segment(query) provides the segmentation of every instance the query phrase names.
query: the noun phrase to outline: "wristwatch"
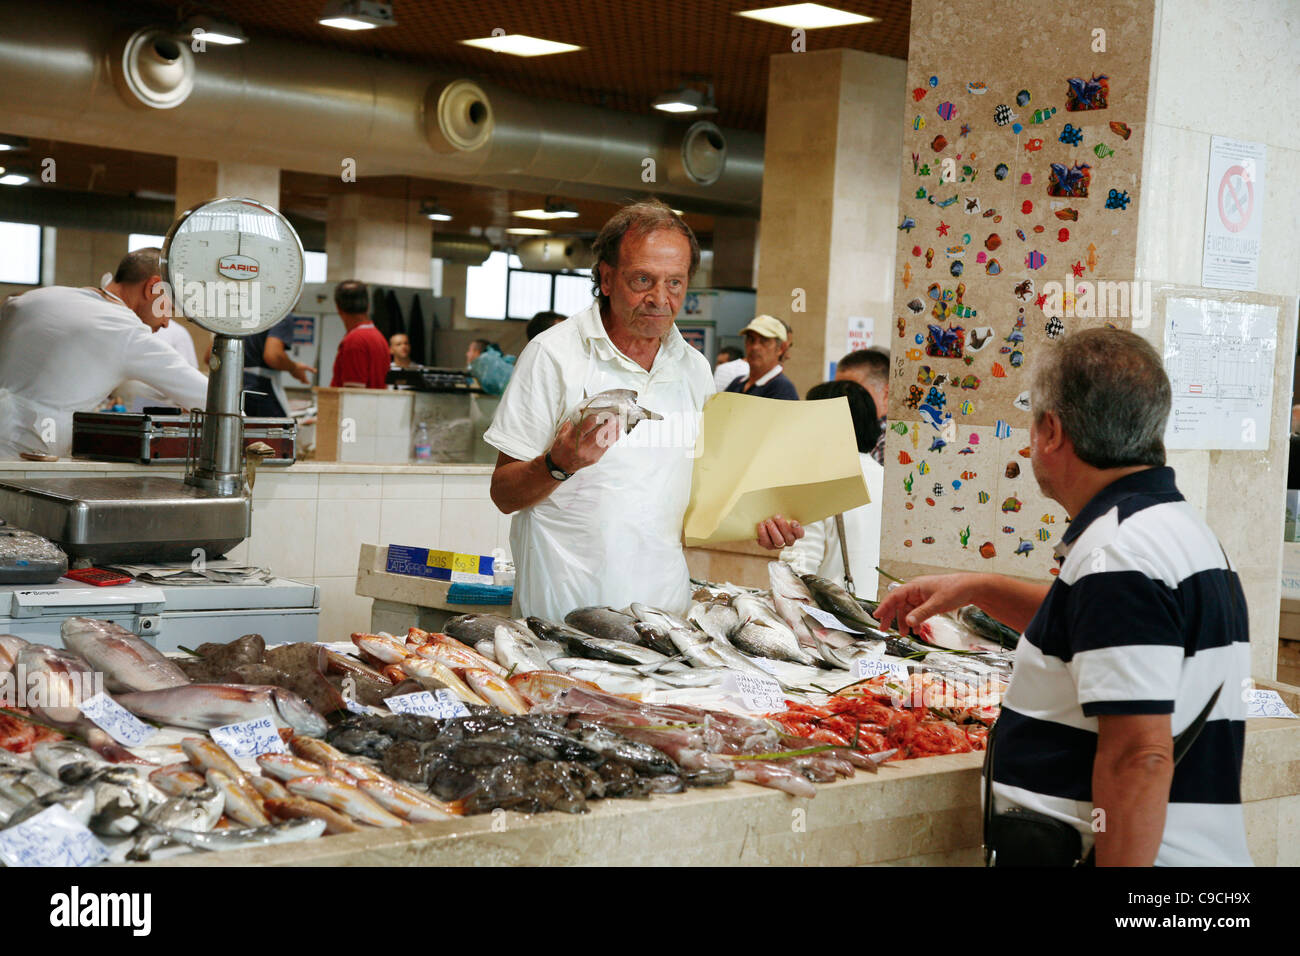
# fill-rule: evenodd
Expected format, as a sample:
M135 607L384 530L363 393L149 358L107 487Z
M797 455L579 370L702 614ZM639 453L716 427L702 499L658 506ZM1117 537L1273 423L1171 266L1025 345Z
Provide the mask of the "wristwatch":
M572 474L565 471L558 466L554 461L549 450L545 456L545 464L551 476L556 480L562 482L573 476Z

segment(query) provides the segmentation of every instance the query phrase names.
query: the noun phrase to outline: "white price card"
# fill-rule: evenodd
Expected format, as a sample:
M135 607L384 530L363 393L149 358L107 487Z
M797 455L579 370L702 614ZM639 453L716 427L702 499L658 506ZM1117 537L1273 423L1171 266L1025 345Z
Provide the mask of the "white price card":
M52 867L91 866L108 858L108 851L101 842L62 805L54 804L31 818L0 832L0 861L10 867Z
M1251 688L1245 692L1245 698L1248 718L1297 718L1296 714L1291 711L1281 697L1276 691L1256 688Z
M786 710L785 697L780 685L777 681L739 672L732 671L726 676L722 685L722 693L738 696L746 710L756 713Z
M865 633L844 623L836 616L819 608L804 605L802 609L804 613L811 617L819 623L828 628L857 634Z
M269 753L286 753L287 749L273 720L269 716L262 718L209 729L209 733L212 739L233 758L250 758Z
M140 720L106 694L101 692L83 702L79 708L82 713L117 742L127 747L137 747L144 743L157 732L156 728Z
M469 712L462 701L449 691L443 690L432 693L426 690L408 694L391 696L385 699L385 703L392 712L398 714L404 713L446 719L469 716Z
M853 672L855 677L859 679L867 679L883 674L889 675L893 680L906 681L910 675L907 666L899 662L873 657L858 657L853 662Z

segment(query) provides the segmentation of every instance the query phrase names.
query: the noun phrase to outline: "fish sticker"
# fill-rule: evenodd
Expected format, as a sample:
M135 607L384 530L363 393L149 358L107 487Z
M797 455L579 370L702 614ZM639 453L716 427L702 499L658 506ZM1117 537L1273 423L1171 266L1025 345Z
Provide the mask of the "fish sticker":
M933 536L927 536L922 539L922 544L933 544L935 540Z
M918 114L918 115L914 117L913 124L913 129L919 131L925 129L926 122L924 118Z
M935 203L940 208L946 208L952 205L958 201L958 196L956 194L945 200Z
M932 443L928 451L937 453L941 452L947 443L941 438L936 436L932 439Z
M1045 513L1040 520L1042 523L1049 524L1055 524L1055 516L1049 513Z
M1113 121L1108 124L1111 131L1125 140L1128 140L1131 134L1131 130L1126 123Z
M899 435L904 435L908 432L908 427L905 423L899 422L895 422L889 427Z
M906 306L914 313L919 313L924 310L924 304L918 299L912 299Z
M941 134L935 136L931 143L932 150L936 152L940 152L947 147L949 141Z
M1014 496L1006 498L1001 506L1002 513L1018 513L1022 506L1021 501Z
M922 99L927 95L928 91L920 86L912 90L912 95L915 101L919 102Z
M1070 112L1085 111L1108 108L1108 76L1093 74L1087 81L1081 77L1067 79L1066 104L1065 109Z
M910 348L904 353L906 357L911 360L919 360L922 356L922 351L918 348Z
M1105 205L1106 209L1127 209L1130 199L1128 192L1110 189Z
M979 492L977 497L980 504L985 504L991 499L988 493L984 491Z
M1035 250L1029 253L1025 259L1026 266L1031 269L1038 269L1045 265L1046 261L1046 256L1039 251Z
M1041 543L1050 540L1051 534L1049 530L1044 528L1037 529L1036 536Z
M1003 420L997 420L995 427L995 437L1000 439L1009 438L1011 435L1011 427Z
M1057 111L1055 107L1041 109L1037 109L1032 116L1030 122L1034 125L1040 125L1047 122Z
M1099 159L1104 159L1114 155L1114 149L1102 143L1097 143L1094 148L1093 151Z
M963 415L970 415L974 410L974 404L969 400L965 400L960 404L959 409Z
M1027 446L1019 450L1018 454L1022 457L1027 459L1031 457L1031 448Z
M979 554L986 559L991 559L996 556L996 549L991 541L987 541L979 546Z
M1078 211L1073 208L1065 208L1055 211L1054 215L1059 219L1065 221L1078 221Z
M1000 163L995 167L994 176L1000 181L1005 179L1009 173L1009 167L1004 163Z
M986 239L984 243L985 247L990 251L994 251L999 248L1002 242L1000 236L996 233L991 233Z
M911 465L913 460L910 455L904 451L900 451L898 455L898 461L900 465Z
M973 454L974 450L968 447L962 449L957 453L960 455Z
M1083 137L1083 133L1082 129L1074 127L1071 123L1066 123L1062 131L1059 136L1059 141L1065 144L1073 146L1077 146Z
M1011 526L1002 526L1001 531L1006 534L1015 534L1015 528Z
M921 365L918 370L917 379L918 384L926 386L930 385L934 380L934 375L930 366L926 365Z
M1011 353L1009 361L1012 367L1017 368L1021 367L1023 360L1023 352L1017 349Z
M930 469L926 461L922 460L917 467L917 473L921 475L925 475L929 473Z
M967 83L967 92L973 95L984 95L987 91L987 87L985 83L981 81L976 81Z
M905 215L897 228L901 231L905 231L909 233L917 224L914 218Z
M1003 127L1009 124L1016 118L1007 104L1000 104L994 109L993 118L996 126Z
M973 390L979 388L981 381L978 377L973 374L968 374L960 381L960 388L967 390Z
M938 105L936 111L942 120L946 121L952 119L956 114L956 108L953 103L946 101Z
M1029 152L1036 152L1041 150L1043 146L1043 140L1040 138L1032 138L1024 143L1024 149Z
M965 471L960 474L961 479L966 480L971 480L977 477L977 473L970 471Z
M1006 377L1006 372L1004 367L998 362L994 362L992 368L991 374L996 378L1002 378Z
M1029 91L1025 89L1020 89L1016 95L1016 103L1020 106L1025 106L1031 101L1031 95Z
M1035 548L1031 541L1020 538L1019 543L1014 552L1017 555L1026 555Z

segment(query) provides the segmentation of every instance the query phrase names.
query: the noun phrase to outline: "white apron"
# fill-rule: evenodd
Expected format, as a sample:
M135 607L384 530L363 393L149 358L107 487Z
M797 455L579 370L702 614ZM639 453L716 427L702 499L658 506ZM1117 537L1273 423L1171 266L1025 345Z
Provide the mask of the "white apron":
M54 407L33 401L9 389L0 388L0 460L17 460L23 452L41 455L67 456L71 450L72 428L72 410Z
M511 546L516 568L515 601L516 613L560 621L575 608L600 604L622 609L635 600L681 614L689 608L689 576L681 542L684 513L689 500L699 408L680 364L667 362L647 372L620 355L598 362L596 350L608 355L608 343L594 342L582 383L567 383L571 413L581 399L611 388L633 388L641 406L664 416L664 421L643 421L604 454L600 461L561 483L545 501L514 514L511 527Z

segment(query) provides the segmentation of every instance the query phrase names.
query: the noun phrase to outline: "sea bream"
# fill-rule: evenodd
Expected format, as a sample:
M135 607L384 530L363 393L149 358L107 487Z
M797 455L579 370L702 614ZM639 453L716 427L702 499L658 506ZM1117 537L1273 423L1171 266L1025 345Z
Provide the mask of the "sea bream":
M60 628L64 646L81 656L92 668L103 673L106 687L109 691L149 691L184 685L191 682L176 664L135 634L111 622L82 617L72 617L65 620Z
M662 420L662 416L637 404L638 392L628 389L608 389L588 398L581 402L570 416L570 421L576 426L580 426L585 419L600 418L604 416L611 416L618 419L625 434L630 433L638 423L648 420Z
M730 642L742 651L755 655L813 665L817 659L800 645L797 636L771 608L753 595L740 595L734 599L733 603L742 623L729 637Z
M207 729L269 716L278 727L289 727L300 733L321 737L328 729L326 721L303 697L283 688L261 685L221 684L192 684L161 690L134 692L116 695L117 701L136 715L159 723L188 728Z

